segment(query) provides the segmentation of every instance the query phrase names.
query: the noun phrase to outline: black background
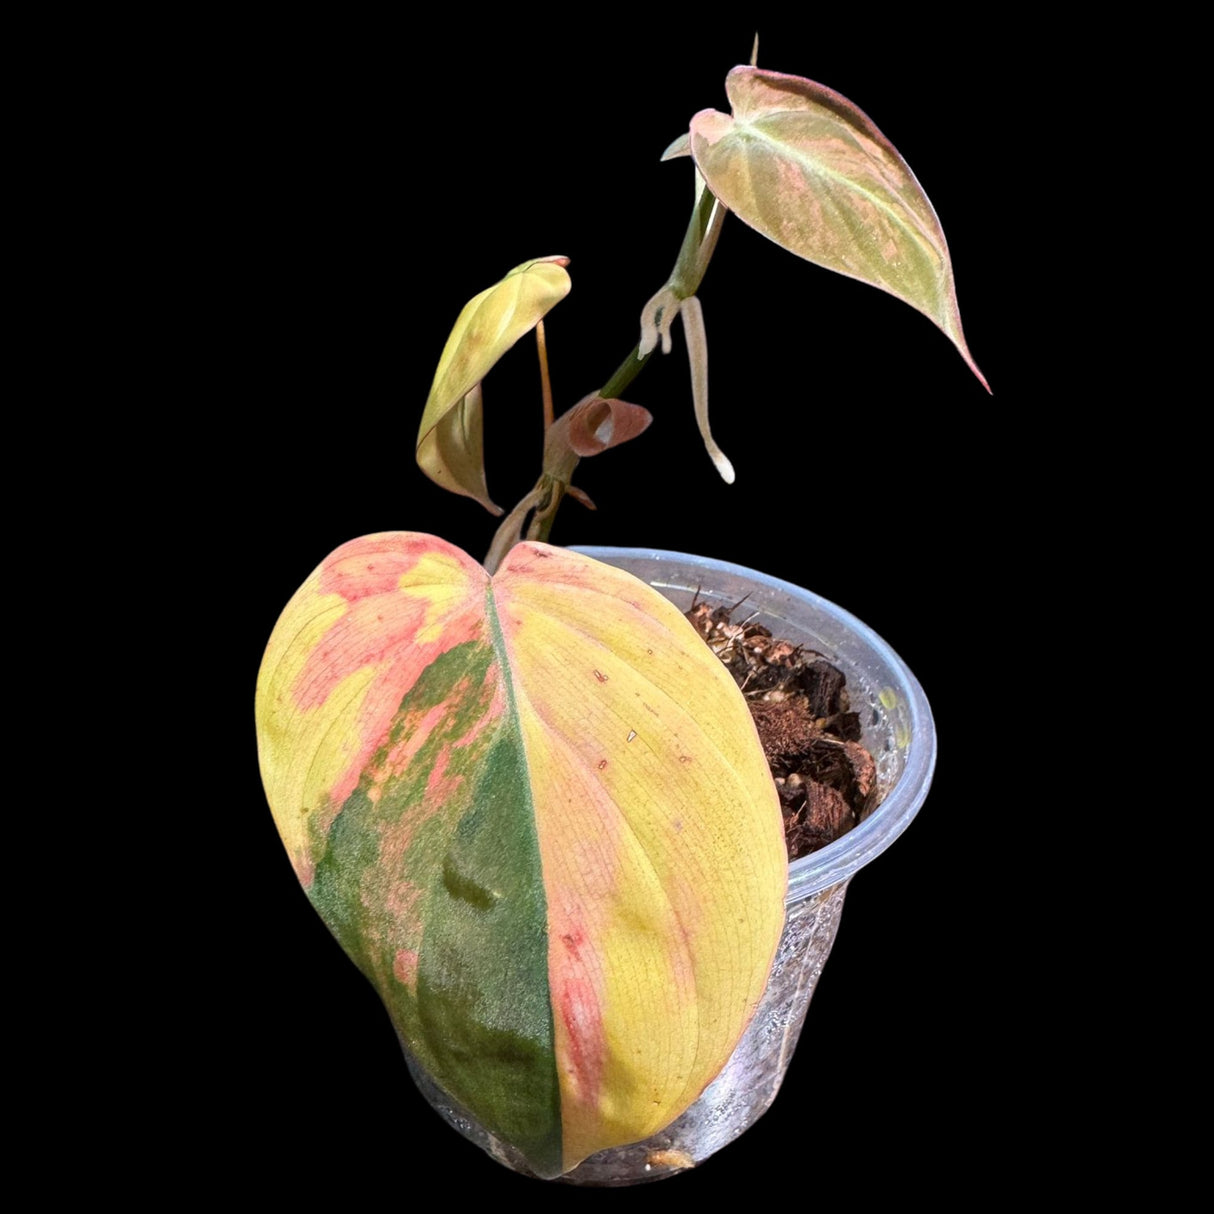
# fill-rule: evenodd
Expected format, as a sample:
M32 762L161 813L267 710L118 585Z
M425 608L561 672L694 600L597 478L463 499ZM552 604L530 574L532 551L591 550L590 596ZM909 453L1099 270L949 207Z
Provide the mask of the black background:
M523 260L556 252L571 257L572 293L546 321L558 410L604 382L635 340L640 308L672 268L692 198L691 162L657 160L699 108L725 108L724 74L750 56L751 25L740 21L675 33L650 32L632 10L585 33L568 17L493 27L441 17L442 32L318 27L240 31L206 64L182 135L191 164L188 244L199 336L191 375L208 401L200 439L211 466L200 510L225 644L205 676L218 709L206 789L223 798L222 827L186 828L181 852L200 894L191 919L197 976L182 995L166 1094L194 1173L206 1181L346 1185L351 1196L394 1190L412 1204L419 1174L444 1179L452 1197L598 1203L612 1198L542 1186L510 1174L444 1127L414 1091L382 1007L307 904L278 841L258 780L251 706L258 662L279 610L322 557L347 538L385 529L435 531L481 558L495 527L481 507L430 485L412 462L417 425L441 346L462 303ZM1009 818L1016 794L995 764L1007 741L994 648L1021 644L1009 605L1023 595L1023 473L1004 462L1028 423L1020 295L1028 262L1013 237L1024 203L1007 179L1017 142L1012 71L991 65L998 28L964 33L965 53L943 53L928 31L867 21L763 22L759 65L819 79L859 104L903 153L934 203L948 237L970 349L995 390L988 397L943 334L903 302L797 260L730 218L701 293L709 339L713 430L739 473L734 487L721 483L697 439L681 337L625 394L654 412L654 426L636 443L583 463L577 479L600 510L564 505L552 540L677 549L732 560L809 587L858 614L890 642L920 678L935 711L941 751L931 797L906 835L853 880L839 934L781 1096L761 1122L700 1170L630 1196L635 1202L723 1193L791 1172L807 1203L836 1186L949 1191L957 1158L1001 1169L1003 1110L1018 1011L1018 950L1004 905L1018 835ZM509 507L535 480L541 428L533 344L523 341L485 383L488 480L495 499Z

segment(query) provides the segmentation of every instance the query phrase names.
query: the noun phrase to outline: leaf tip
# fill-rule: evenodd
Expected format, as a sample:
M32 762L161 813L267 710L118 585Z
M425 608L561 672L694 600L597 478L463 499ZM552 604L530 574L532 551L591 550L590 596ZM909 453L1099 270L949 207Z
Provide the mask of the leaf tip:
M993 396L993 392L985 376L978 366L969 349L961 328L959 313L955 306L955 300L950 324L940 326L946 333L970 369L986 391Z
M993 391L986 378L970 355L965 350L965 355L967 363L971 370L988 393L993 396Z
M718 472L726 484L734 484L736 477L735 471L731 462L720 449L710 450L709 453Z
M660 159L663 162L677 158L691 155L690 132L685 132L668 145Z

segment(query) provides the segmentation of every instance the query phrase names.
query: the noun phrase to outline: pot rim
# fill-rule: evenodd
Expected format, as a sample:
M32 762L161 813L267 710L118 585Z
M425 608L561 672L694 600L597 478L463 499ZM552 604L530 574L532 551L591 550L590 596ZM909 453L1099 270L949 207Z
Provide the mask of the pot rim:
M575 546L573 550L609 564L611 557L692 563L703 569L752 580L810 606L856 636L863 645L888 665L894 676L893 690L904 703L910 731L902 771L879 805L864 821L823 849L789 863L787 905L844 881L880 854L907 828L927 797L936 761L937 741L933 717L925 695L917 679L889 644L860 619L836 604L800 586L728 561L661 549L600 546Z

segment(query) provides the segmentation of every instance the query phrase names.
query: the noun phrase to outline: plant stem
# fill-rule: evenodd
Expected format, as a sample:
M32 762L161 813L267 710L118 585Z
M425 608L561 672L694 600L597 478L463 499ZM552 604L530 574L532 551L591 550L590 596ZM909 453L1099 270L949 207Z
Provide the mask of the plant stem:
M670 282L683 300L696 293L715 248L725 210L705 186L701 191L694 206ZM522 514L534 504L535 509L527 529L527 539L544 542L548 540L556 513L566 493L567 484L544 474L535 487L502 524L490 550L500 561L510 540L505 533L507 525L520 526ZM605 399L618 399L646 365L653 351L639 358L639 342L597 394ZM541 320L536 327L544 402L545 435L554 420L543 324Z
M644 367L652 355L653 351L643 357L638 357L639 345L634 345L633 349L606 384L599 390L598 395L606 399L618 399L620 395L632 382Z
M540 368L544 424L544 430L545 436L554 421L554 412L546 345L546 340L543 320L539 319L535 330Z
M716 199L705 185L699 194L686 231L675 268L670 277L670 284L682 299L697 292L716 244L725 208L718 206ZM702 180L697 176L697 185Z
M527 535L528 539L547 542L557 510L565 494L565 484L554 479L549 480L550 495L547 500L539 505L532 518Z

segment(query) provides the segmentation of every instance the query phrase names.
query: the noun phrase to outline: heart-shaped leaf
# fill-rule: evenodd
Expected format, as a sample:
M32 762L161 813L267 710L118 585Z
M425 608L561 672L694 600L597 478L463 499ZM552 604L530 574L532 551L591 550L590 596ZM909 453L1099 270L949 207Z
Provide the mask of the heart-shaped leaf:
M395 532L352 541L328 557L287 605L267 649L256 693L259 749L267 797L297 873L332 932L378 990L410 1051L443 1087L547 1177L568 1170L593 1151L648 1137L679 1115L725 1064L761 996L782 926L786 862L777 798L748 710L732 679L674 606L632 576L568 551L529 542L513 548L494 577L442 539Z
M480 383L505 352L534 327L571 289L564 256L532 260L514 268L497 284L476 296L464 306L442 352L420 425L416 451L417 462L426 475L443 487L475 499L496 515L503 512L488 496L483 457L483 427Z
M949 336L984 386L986 382L969 352L962 330L946 239L930 202L899 152L860 109L835 91L801 77L740 66L730 72L725 83L733 116L706 109L693 117L690 134L693 158L715 197L750 226L790 251L814 263L881 288L923 312Z

